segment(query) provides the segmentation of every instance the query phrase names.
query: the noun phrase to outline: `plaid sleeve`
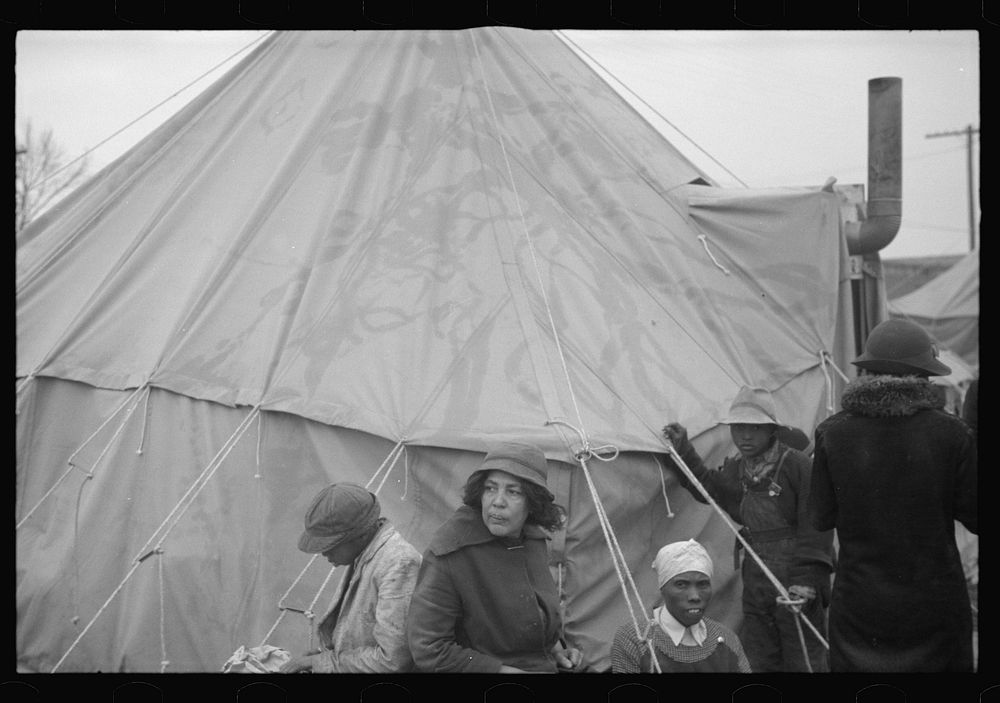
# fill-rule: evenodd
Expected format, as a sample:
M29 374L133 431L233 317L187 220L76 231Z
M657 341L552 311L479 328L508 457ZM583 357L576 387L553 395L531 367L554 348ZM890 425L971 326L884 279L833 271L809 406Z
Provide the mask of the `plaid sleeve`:
M734 632L729 631L727 639L727 643L731 648L737 659L738 673L752 673L752 670L739 638Z
M627 623L620 626L615 634L610 653L612 673L643 673L640 664L643 652L643 644L637 639L632 627Z

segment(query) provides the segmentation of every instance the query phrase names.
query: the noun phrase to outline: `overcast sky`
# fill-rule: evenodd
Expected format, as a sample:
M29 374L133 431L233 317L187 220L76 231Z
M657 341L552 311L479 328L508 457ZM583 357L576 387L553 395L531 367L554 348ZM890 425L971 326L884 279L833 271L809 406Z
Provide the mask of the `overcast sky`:
M966 135L927 138L927 134L979 129L979 45L976 31L639 31L568 31L563 34L627 98L686 155L723 185L762 187L820 185L831 175L842 184L867 183L867 80L885 76L901 77L903 101L903 224L897 237L882 253L883 258L960 254L969 250L968 152ZM67 153L75 156L96 147L88 158L93 173L124 152L230 68L266 31L28 31L18 33L16 44L16 128L30 119L35 130L49 128ZM979 139L973 135L974 187L978 190ZM163 102L142 120L132 122ZM978 192L975 198L978 229Z

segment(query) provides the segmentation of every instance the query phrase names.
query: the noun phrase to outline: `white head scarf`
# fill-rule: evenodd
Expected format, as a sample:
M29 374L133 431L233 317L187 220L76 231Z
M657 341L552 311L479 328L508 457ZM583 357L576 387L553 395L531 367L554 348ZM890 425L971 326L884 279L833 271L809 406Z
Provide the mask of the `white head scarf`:
M710 579L713 574L713 564L711 558L703 546L691 539L683 542L675 542L662 547L657 554L652 564L658 575L658 587L662 588L665 583L678 574L690 571L695 571L706 574Z

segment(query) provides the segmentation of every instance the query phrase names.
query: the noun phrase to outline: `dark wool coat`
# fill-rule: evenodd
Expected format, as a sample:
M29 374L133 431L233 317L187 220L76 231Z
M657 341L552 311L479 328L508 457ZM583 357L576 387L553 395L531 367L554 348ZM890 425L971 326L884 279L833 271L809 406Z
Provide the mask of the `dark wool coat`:
M955 537L955 519L977 533L977 466L972 431L962 420L941 410L943 403L928 380L916 377L864 376L849 385L842 396L842 410L816 427L810 515L816 529L836 528L840 547L829 618L831 671L904 672L972 671L972 623L969 597Z
M497 673L502 664L530 671L555 673L557 668L552 651L558 640L560 629L557 590L548 565L547 534L537 526L525 524L522 543L513 545L490 534L478 510L463 505L435 534L424 556L408 614L407 632L410 649L417 669L424 672Z

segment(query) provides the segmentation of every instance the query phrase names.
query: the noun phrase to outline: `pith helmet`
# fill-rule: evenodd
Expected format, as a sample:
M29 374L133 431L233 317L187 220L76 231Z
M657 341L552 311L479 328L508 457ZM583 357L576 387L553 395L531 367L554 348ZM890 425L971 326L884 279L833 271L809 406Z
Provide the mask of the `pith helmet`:
M743 386L739 391L731 404L727 417L720 421L724 424L771 424L779 426L784 426L777 418L774 402L771 394L767 389Z
M855 366L872 372L899 375L913 374L925 376L943 376L951 373L951 369L937 359L938 351L931 338L920 326L910 321L901 319L890 319L879 324L872 330L867 339L864 352L852 362Z

